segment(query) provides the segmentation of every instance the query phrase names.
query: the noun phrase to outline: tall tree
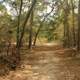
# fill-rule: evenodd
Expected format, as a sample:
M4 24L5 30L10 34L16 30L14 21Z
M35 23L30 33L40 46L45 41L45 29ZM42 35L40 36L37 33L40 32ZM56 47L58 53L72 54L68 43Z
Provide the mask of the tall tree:
M77 50L80 51L80 0L79 0L78 5L78 37L77 46Z
M29 32L29 43L28 48L31 49L32 47L32 43L33 31L32 26L33 28L33 21L34 11L32 10L31 14L30 19Z
M68 0L65 0L64 5L64 19L63 23L64 25L64 47L70 47L70 35L69 28L68 17L69 13Z
M20 33L20 21L22 8L23 4L23 0L20 0L20 7L18 16L18 20L17 31L17 42L15 43L17 43L16 47L18 47L19 43Z
M43 25L43 24L48 16L53 12L54 8L52 8L50 12L45 15L43 20L41 21L38 29L35 35L34 42L33 41L33 46L35 46L37 38L41 29L42 29Z
M73 37L73 47L77 46L76 45L76 41L75 34L75 15L74 8L75 10L74 0L71 0L71 5L72 9L71 7L72 11L72 25Z

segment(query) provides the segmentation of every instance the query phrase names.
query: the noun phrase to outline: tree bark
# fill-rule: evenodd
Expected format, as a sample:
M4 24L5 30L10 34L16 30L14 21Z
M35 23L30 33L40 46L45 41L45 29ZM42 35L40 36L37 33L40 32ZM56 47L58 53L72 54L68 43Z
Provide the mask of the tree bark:
M76 45L76 41L75 34L75 19L74 6L74 0L71 0L72 8L72 21L73 29L72 27L73 35L73 47L77 46Z
M31 13L35 5L36 1L37 0L33 0L32 4L26 16L26 18L22 26L23 27L19 41L19 49L21 47L22 41L24 36L25 30L26 25L29 19Z
M78 9L78 37L77 46L77 50L80 51L80 0L79 0Z
M64 10L64 19L63 23L64 27L64 45L62 46L66 47L70 47L70 33L69 29L68 16L69 11L68 4L68 0L65 0L65 6L63 10Z
M32 40L33 34L32 36L33 30L32 31L33 22L33 18L34 14L33 13L33 9L31 15L30 20L30 24L29 37L29 43L28 48L31 49L32 47Z
M20 31L19 32L20 28L20 21L22 8L23 2L23 0L19 1L21 2L20 7L18 18L18 22L17 29L17 36L16 47L20 44L19 43Z

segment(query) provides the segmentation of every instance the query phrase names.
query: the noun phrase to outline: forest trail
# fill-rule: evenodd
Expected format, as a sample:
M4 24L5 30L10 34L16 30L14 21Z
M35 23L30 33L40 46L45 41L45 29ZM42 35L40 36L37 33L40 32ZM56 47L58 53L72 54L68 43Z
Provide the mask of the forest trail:
M54 46L38 46L34 48L29 52L31 53L26 53L28 52L27 50L25 54L23 51L22 58L22 62L21 62L22 64L20 68L19 68L15 71L10 71L9 75L5 77L0 77L0 80L80 80L80 58L78 57L74 57L74 56L76 52L75 50L69 49L65 49L58 45L58 46L56 45Z

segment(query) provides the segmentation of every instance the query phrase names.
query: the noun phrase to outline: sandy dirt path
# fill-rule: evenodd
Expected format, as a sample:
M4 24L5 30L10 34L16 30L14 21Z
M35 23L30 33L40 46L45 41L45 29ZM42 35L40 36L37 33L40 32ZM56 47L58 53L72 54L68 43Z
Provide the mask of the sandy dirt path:
M61 53L61 50L46 50L48 49L43 47L43 51L42 48L40 52L40 49L36 51L34 50L33 50L29 53L28 54L26 50L26 54L24 54L22 58L22 63L24 64L22 64L20 69L18 69L15 71L11 71L8 76L4 77L1 77L0 80L80 80L80 58L71 57L67 56L67 57L62 56L63 55L64 49ZM58 55L62 55L60 56Z

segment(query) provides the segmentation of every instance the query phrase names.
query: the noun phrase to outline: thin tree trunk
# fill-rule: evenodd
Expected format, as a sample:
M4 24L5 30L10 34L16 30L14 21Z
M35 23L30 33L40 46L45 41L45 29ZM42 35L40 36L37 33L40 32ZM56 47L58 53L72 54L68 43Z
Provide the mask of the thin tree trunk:
M64 15L64 23L63 21L64 27L64 47L70 47L70 33L69 29L68 16L69 11L68 6L68 0L65 0Z
M11 47L11 43L12 42L8 41L7 53L7 57L9 55L10 47Z
M18 21L17 30L17 35L16 48L16 56L18 60L20 60L20 56L19 43L20 33L19 29L20 31L20 20L22 8L23 2L23 0L21 0L19 13L18 17ZM14 53L15 55L15 50Z
M32 11L35 5L36 1L37 0L33 0L32 4L26 16L26 18L22 26L23 26L23 27L19 41L19 50L21 47L22 41L24 36L25 30L26 25L28 21Z
M79 0L78 9L78 37L77 46L77 50L80 51L80 0Z
M43 23L40 23L40 25L35 35L34 42L33 41L33 46L37 45L36 44L37 38L42 26L43 26Z
M30 20L30 24L29 37L29 43L28 48L31 49L32 47L32 39L33 35L32 37L33 29L32 31L33 21L33 17L34 13L33 15L33 9L31 15Z
M17 41L16 46L17 48L19 44L20 33L19 29L20 31L20 24L21 12L22 10L23 0L21 0L20 8L19 12L18 19L17 32L17 40L16 43Z
M36 44L36 41L40 31L43 26L43 24L48 16L53 12L54 8L52 8L52 10L44 16L44 18L42 22L41 21L38 29L35 35L34 42L33 41L33 46L37 45Z
M73 47L77 46L76 45L76 41L75 34L75 23L74 25L75 21L75 17L74 8L74 2L75 1L71 0L72 8L72 21L73 29L72 27L73 33Z

